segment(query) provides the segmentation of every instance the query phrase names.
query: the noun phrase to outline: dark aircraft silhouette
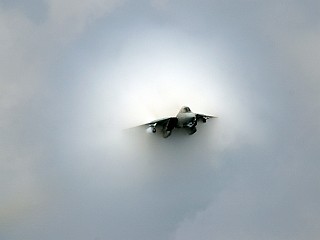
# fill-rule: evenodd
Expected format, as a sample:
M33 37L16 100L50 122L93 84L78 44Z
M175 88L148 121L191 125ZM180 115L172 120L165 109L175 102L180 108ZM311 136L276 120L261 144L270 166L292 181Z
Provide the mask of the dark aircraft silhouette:
M216 118L216 117L208 115L201 114L195 113L192 112L189 107L185 106L180 109L180 110L176 117L169 117L156 120L142 125L138 126L139 127L145 126L151 129L153 133L156 133L158 127L160 127L164 138L166 138L170 136L174 128L184 128L188 130L190 136L191 135L193 134L198 130L196 129L197 123L200 120L205 123L208 119L212 118Z

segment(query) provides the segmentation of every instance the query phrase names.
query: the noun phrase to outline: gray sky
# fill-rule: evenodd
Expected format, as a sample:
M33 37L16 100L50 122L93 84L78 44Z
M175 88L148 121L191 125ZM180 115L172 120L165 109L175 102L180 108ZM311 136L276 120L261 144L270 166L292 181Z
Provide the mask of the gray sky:
M320 5L318 1L182 1L159 0L149 1L86 0L79 1L45 0L21 1L0 1L0 196L0 238L6 240L33 239L127 240L250 239L319 239L320 231L320 152L319 148L320 136ZM126 134L122 129L167 116L175 115L182 105L187 105L196 112L216 115L220 117L198 127L198 132L192 136L185 135L183 131L175 131L168 140L145 132Z

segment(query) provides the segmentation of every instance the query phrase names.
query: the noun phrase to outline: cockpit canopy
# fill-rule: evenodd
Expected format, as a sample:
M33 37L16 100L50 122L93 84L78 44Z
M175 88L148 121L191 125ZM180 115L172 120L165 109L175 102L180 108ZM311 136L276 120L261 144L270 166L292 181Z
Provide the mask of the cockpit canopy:
M182 113L186 113L191 112L190 108L186 106L185 106L181 108L180 111Z

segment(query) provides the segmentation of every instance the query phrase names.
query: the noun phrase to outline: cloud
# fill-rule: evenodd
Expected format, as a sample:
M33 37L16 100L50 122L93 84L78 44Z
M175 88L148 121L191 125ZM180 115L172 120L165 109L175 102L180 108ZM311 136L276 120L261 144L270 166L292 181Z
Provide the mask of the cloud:
M68 4L64 1L51 1L47 1L48 9L48 18L47 23L45 27L49 29L48 35L52 37L55 41L62 42L68 41L84 31L89 25L106 14L110 13L114 9L122 4L123 1L107 0L98 0L90 1L86 0L78 1L68 1Z
M23 218L46 205L48 193L39 179L41 175L39 171L41 164L47 160L50 154L48 150L50 146L50 135L52 131L48 129L55 124L47 121L48 106L45 106L51 94L49 87L51 79L49 75L51 64L55 63L56 58L65 43L61 43L58 39L62 38L69 41L82 31L91 22L88 18L95 19L108 11L113 4L106 2L91 2L90 6L85 2L74 4L78 6L76 13L73 8L68 8L56 1L49 1L48 6L48 15L43 23L35 22L17 3L1 9L0 19L1 47L0 86L1 92L0 109L1 153L0 157L1 165L1 186L2 192L0 213L1 229L6 232Z
M319 220L318 160L319 124L319 85L317 79L318 40L317 19L310 9L299 4L283 5L274 2L258 5L250 1L240 4L202 2L195 6L191 1L181 4L168 1L147 4L143 2L87 1L75 2L45 1L43 16L36 10L43 22L36 21L15 5L0 10L1 47L1 99L0 103L1 179L0 237L4 239L71 239L206 239L210 238L271 239L315 239L319 233L316 227ZM167 139L140 131L127 135L122 129L176 113L182 105L189 105L193 111L217 115L218 119L199 125L196 135L189 136L182 130L177 130Z

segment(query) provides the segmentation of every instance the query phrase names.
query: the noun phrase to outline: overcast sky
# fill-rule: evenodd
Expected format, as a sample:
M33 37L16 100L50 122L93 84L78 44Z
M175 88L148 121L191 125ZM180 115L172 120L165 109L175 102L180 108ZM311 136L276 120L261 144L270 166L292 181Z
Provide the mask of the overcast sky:
M320 66L320 1L256 1L252 0L234 1L184 1L68 0L1 0L0 6L0 239L7 240L77 239L82 240L192 240L196 239L243 240L259 239L266 240L314 240L320 238ZM220 118L199 125L197 134L190 136L178 130L166 139L143 130L129 134L124 129L163 117L175 115L184 104L195 112L216 115Z

